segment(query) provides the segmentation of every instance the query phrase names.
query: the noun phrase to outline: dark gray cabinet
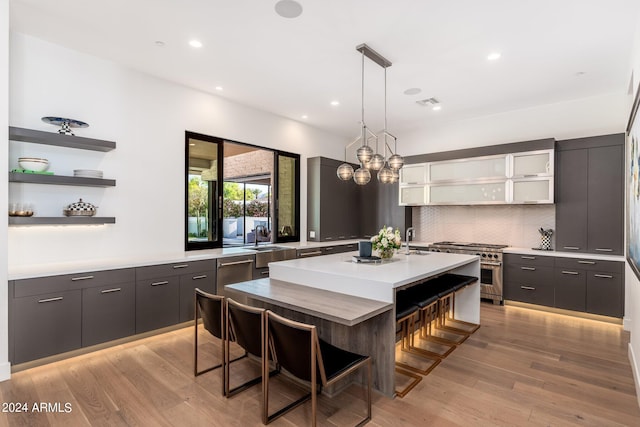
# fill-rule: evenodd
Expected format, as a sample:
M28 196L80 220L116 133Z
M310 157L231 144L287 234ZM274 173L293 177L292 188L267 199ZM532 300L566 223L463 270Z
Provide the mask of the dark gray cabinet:
M194 319L195 313L194 289L198 288L206 292L214 294L216 293L216 273L214 269L204 271L180 276L180 288L179 311L179 322L185 322Z
M117 269L17 280L9 283L9 353L11 362L17 364L72 350L133 334L133 295L134 269ZM122 293L115 292L116 288L121 288Z
M398 227L404 237L406 227L411 226L411 207L398 206L398 184L380 184L374 171L371 180L367 185L359 186L353 180L343 181L336 176L337 167L344 162L322 157L308 158L307 165L308 180L307 212L308 241L330 241L360 238L368 238L377 233L383 225Z
M82 289L82 346L85 347L129 336L135 334L135 282L125 283L116 283L105 286Z
M81 290L70 290L38 295L16 298L11 302L12 308L11 330L13 345L11 363L17 364L73 350L81 347ZM16 281L14 286L19 287L21 281Z
M624 183L623 179L624 161L624 134L617 134L577 139L558 142L556 156L556 250L608 254L623 254L623 233Z
M214 293L216 292L215 260L203 260L178 263L163 264L136 268L136 333L138 333L173 325L193 318L194 309L193 302L195 287L201 287L205 290Z
M621 318L624 314L624 262L586 258L574 258L530 255L526 254L504 254L504 285L505 299L576 311Z
M505 262L504 275L504 298L511 300L534 304L545 305L553 305L554 298L553 277L553 269L550 267L516 263Z

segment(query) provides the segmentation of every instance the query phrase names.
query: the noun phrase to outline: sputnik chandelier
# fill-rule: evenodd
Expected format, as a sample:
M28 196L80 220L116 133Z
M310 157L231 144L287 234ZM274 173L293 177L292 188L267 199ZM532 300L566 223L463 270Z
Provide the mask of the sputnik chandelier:
M377 172L377 178L382 183L396 183L399 178L399 171L404 163L403 157L397 154L397 138L387 131L387 82L386 73L387 69L392 63L364 43L356 47L357 51L361 52L362 56L361 93L362 100L361 115L361 131L359 136L345 147L345 162L338 167L336 176L345 181L352 179L359 185L365 185L371 181L371 171ZM364 116L364 60L365 56L384 68L384 129L378 135L370 130L365 123ZM357 143L361 144L355 153L360 165L355 171L347 161L347 149ZM378 152L379 138L383 140L383 155ZM389 144L389 140L393 140L393 151ZM372 147L375 143L375 152Z

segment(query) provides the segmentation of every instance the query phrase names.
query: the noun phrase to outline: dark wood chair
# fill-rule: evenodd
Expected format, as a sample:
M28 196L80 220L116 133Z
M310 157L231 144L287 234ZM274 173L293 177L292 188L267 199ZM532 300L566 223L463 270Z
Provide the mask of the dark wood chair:
M269 385L268 364L263 357L263 423L267 424L271 422L305 402L311 399L312 413L311 425L316 427L317 403L317 395L323 386L328 387L360 368L366 368L367 382L367 416L356 425L361 426L371 420L371 357L357 354L336 347L320 339L315 326L287 319L268 310L267 317L266 339L263 344L265 354L270 344L276 360L280 367L295 377L310 384L311 391L298 399L273 413L269 415Z
M234 300L229 298L227 301L227 309L226 336L233 336L235 343L245 350L246 353L260 359L261 364L265 354L268 362L270 352L264 353L263 342L265 338L266 316L266 310L239 303ZM230 378L231 364L226 364L224 371L224 388L226 397L230 397L262 381L262 372L256 377L230 389ZM230 353L230 340L226 340L226 352L228 358ZM268 374L272 375L279 372L279 367L277 365L275 369Z
M196 288L194 292L195 296L194 337L194 376L198 376L227 365L227 361L226 342L228 341L226 331L226 305L224 296L211 294ZM221 363L215 365L201 370L198 369L198 328L199 318L201 316L204 329L220 341L220 345L221 349L220 356ZM224 373L222 374L222 393L225 394ZM246 353L244 355L229 361L233 362L247 356Z

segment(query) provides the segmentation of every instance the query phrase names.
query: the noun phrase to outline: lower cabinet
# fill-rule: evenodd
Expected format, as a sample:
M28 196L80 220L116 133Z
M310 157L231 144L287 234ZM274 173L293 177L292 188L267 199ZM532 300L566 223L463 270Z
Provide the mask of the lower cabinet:
M66 291L16 298L12 302L12 312L13 356L10 361L14 364L21 363L73 350L81 347L81 290L76 290ZM16 280L16 286L21 285Z
M135 334L135 282L82 289L82 346L85 347L129 336Z
M505 299L588 313L620 318L624 316L624 262L606 260L512 254L505 254L504 279Z
M216 274L215 270L206 270L208 271L197 272L192 274L180 275L180 281L179 316L179 322L185 322L194 319L195 313L195 295L194 290L198 288L206 292L214 294L216 293Z

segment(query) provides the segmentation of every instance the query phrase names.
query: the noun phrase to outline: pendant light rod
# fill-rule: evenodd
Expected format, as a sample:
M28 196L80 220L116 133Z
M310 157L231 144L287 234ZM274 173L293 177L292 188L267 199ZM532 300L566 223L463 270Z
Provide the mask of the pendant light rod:
M388 67L392 65L392 63L380 54L371 48L367 45L363 43L357 46L356 45L356 50L360 52L376 63L382 67L386 69Z

